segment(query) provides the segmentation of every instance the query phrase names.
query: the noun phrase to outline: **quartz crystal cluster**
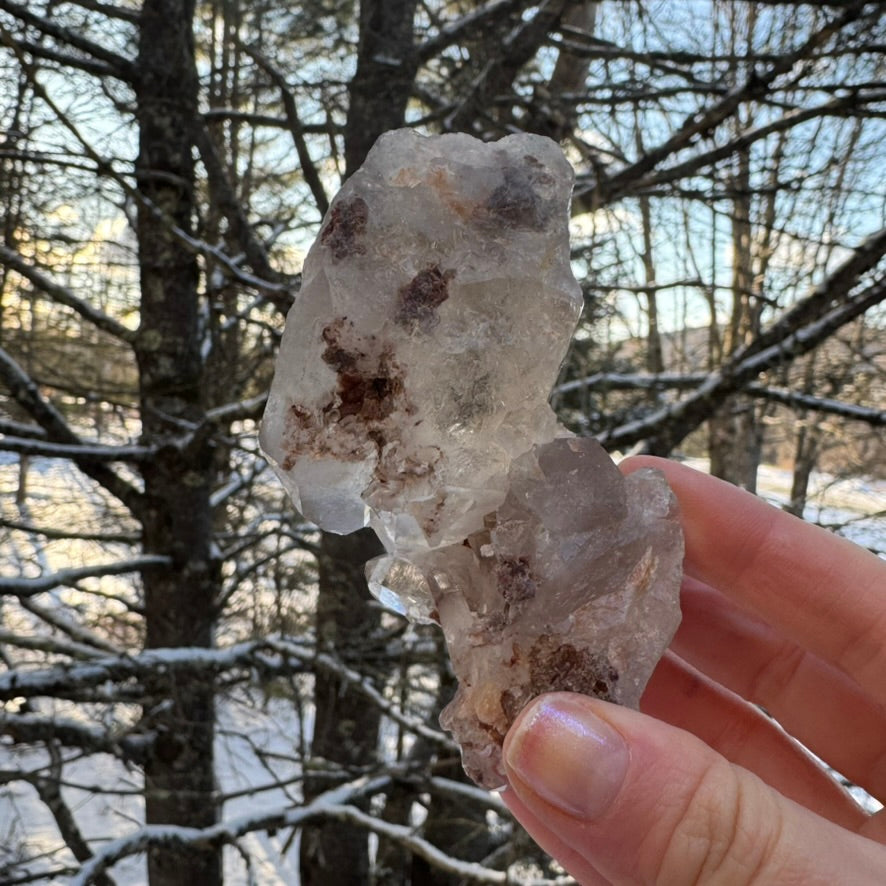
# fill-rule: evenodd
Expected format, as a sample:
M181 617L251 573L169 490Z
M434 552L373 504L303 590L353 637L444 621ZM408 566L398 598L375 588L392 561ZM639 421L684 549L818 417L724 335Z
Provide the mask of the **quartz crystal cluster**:
M459 134L426 137L404 130L384 134L336 197L304 265L302 290L288 317L262 429L262 444L300 513L324 529L345 534L370 524L388 552L368 565L369 586L381 601L415 620L441 624L460 687L440 719L461 744L466 771L480 784L494 788L504 783L500 749L507 728L526 701L547 690L572 690L634 706L678 624L682 539L672 495L662 475L650 470L623 477L596 441L573 436L558 424L547 400L580 313L582 297L570 267L567 215L574 173L556 143L542 137L518 134L490 144Z

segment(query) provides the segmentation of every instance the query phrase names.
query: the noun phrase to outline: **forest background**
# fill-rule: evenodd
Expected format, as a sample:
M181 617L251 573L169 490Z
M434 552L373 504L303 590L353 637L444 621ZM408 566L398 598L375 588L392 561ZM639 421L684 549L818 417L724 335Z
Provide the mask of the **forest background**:
M497 797L465 783L454 747L435 719L454 688L439 635L383 611L366 593L362 564L377 551L374 537L323 535L292 510L257 448L257 429L287 308L298 298L301 263L335 191L383 131L407 125L425 133L464 131L489 140L523 130L557 139L576 169L571 250L586 309L552 400L566 424L620 454L636 449L695 460L752 491L761 477L778 476L780 504L886 554L886 175L886 4L879 2L588 0L308 0L294 5L251 0L0 0L0 700L0 883L194 883L421 884L555 882L564 875L514 826Z

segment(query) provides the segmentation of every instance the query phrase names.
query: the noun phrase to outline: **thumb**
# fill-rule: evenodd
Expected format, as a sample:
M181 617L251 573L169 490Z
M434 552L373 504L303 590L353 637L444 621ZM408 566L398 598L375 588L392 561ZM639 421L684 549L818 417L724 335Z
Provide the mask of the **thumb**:
M732 764L693 735L634 711L584 696L567 693L553 693L534 700L516 719L504 743L504 759L509 783L503 799L534 838L583 884L646 884L722 883L731 885L780 883L829 884L881 884L886 882L886 853L881 846L827 821L776 792L751 772Z

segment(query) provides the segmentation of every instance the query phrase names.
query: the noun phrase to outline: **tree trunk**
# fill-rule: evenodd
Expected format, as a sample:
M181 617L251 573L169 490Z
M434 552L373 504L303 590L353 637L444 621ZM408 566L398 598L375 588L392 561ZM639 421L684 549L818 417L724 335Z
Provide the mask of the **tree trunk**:
M145 507L142 518L144 552L169 556L173 565L169 570L149 570L143 574L147 648L211 646L219 577L211 556L212 451L198 435L185 446L180 439L204 419L203 377L198 318L198 269L196 257L173 232L171 225L190 233L194 222L193 124L198 112L192 22L195 0L144 0L140 19L137 97L139 152L136 171L140 197L137 227L141 293L141 320L135 345L140 381L142 442L161 448L143 467ZM157 738L145 766L146 823L204 827L216 822L213 763L214 688L210 680L174 681L158 673L150 685L155 705L143 714ZM221 881L220 851L194 846L185 852L158 846L148 852L149 881L156 886L193 886Z
M751 191L750 156L746 150L738 153L738 169L732 181L734 192L732 218L732 310L723 338L723 357L727 358L756 337L760 327L759 302L753 291L753 257L750 195ZM735 395L727 398L715 416L709 420L710 469L712 474L755 493L757 473L762 449L763 426L758 422L754 403L750 398Z
M371 530L366 529L348 536L322 534L318 577L319 589L316 622L318 649L338 656L354 667L373 659L380 652L372 646L376 641L379 618L377 606L370 606L364 571L366 561L380 552L379 542ZM328 671L315 676L315 698L316 710L312 746L312 758L335 765L346 773L341 782L376 757L380 713L363 695ZM340 823L333 820L310 827L302 834L301 857L302 886L360 886L369 882L368 834L365 829ZM336 785L332 777L305 778L305 798L309 799Z
M417 67L413 44L414 17L417 0L363 0L360 5L360 35L356 73L349 87L349 107L345 130L346 178L354 173L362 163L370 147L383 132L402 126Z
M574 98L565 98L583 93L590 63L588 57L581 53L572 51L567 45L559 49L556 63L550 78L543 88L537 87L534 105L524 122L526 131L545 135L559 142L570 137L575 131L579 119ZM577 43L579 34L591 39L596 26L598 3L594 0L574 0L564 5L560 25L569 29L566 34Z
M807 504L809 480L817 464L822 442L822 433L821 426L815 416L803 411L796 415L796 431L791 493L789 501L785 507L786 511L802 518ZM815 381L815 354L811 354L805 362L803 385L803 393L812 394L816 390Z
M762 427L758 421L754 403L751 398L741 395L734 395L727 398L717 414L709 420L710 473L751 492L756 493L757 473L762 451Z
M647 342L645 368L649 374L658 374L664 371L663 349L658 314L657 281L654 254L650 197L642 193L639 197L642 231L642 259L644 271L645 294L647 317ZM639 157L645 152L639 120L636 125L635 143ZM649 394L650 400L654 402L660 399L660 394L654 387Z
M784 509L795 516L802 517L806 507L808 495L808 488L811 475L816 466L820 447L821 433L814 421L804 414L797 416L799 423L795 443L794 464L790 497L789 501Z
M363 0L360 9L360 36L356 73L350 85L348 116L345 129L346 178L357 170L379 134L402 125L416 67L413 46L413 20L417 0ZM374 534L369 529L343 537L323 533L320 544L316 633L319 648L343 656L362 653L379 626L379 608L371 603L364 572L365 562L382 551ZM316 717L311 755L346 768L374 758L378 742L379 712L330 675L317 675L315 686ZM364 829L332 822L307 829L302 836L300 867L303 886L362 886L369 881L368 837ZM334 785L327 779L305 779L305 799L309 799Z

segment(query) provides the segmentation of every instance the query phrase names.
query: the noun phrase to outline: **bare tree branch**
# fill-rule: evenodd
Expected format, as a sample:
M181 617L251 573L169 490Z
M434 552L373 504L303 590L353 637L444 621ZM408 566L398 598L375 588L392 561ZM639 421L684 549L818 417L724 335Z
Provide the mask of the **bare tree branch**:
M133 545L139 543L141 537L139 533L132 533L90 532L72 528L63 529L8 519L0 517L0 526L10 529L55 540L63 540L75 539L85 541L94 541L107 544L120 543Z
M270 114L242 110L237 108L223 107L211 107L202 114L204 120L210 123L217 121L230 121L236 123L245 123L255 127L263 127L288 130L290 125L286 118ZM305 134L318 134L328 136L334 136L341 135L341 127L336 125L333 120L315 124L307 123L302 124L301 131Z
M459 18L442 26L438 34L423 41L416 49L417 58L422 65L437 56L445 49L458 43L476 39L478 35L500 26L516 13L533 5L532 0L491 0L491 2L472 10Z
M76 587L83 579L128 574L154 568L169 568L172 562L168 557L153 555L147 555L120 562L62 569L53 573L35 578L12 578L0 577L0 595L14 596L25 598L50 591L58 587Z
M696 387L708 378L708 373L689 373L665 372L653 374L641 373L598 372L580 379L573 379L556 386L551 396L558 396L580 390L591 389L618 390L690 389Z
M793 407L833 415L853 421L859 421L875 427L886 426L886 410L874 408L829 398L825 398L790 390L770 387L764 384L751 382L742 389L753 396Z
M137 24L139 19L137 10L125 8L114 4L101 2L101 0L71 0L69 1L86 10L99 13L110 18L118 19L133 24Z
M830 306L841 303L863 275L877 266L886 253L886 227L873 234L851 252L848 258L805 297L787 311L770 327L757 336L749 345L736 355L736 359L740 360L754 353L764 350L785 339L802 324L810 322L822 316Z
M238 420L260 418L267 400L267 394L263 393L248 399L222 405L206 411L206 421L222 424Z
M0 708L0 733L9 736L15 741L30 744L56 741L68 747L76 748L91 753L104 753L135 763L140 763L153 741L153 736L121 733L115 735L112 730L86 724L80 719L67 718L57 714L47 715L32 713L15 713ZM0 774L0 783L12 781L17 777L17 772L9 772L4 775Z
M683 49L642 51L563 27L562 36L549 38L549 43L557 48L566 47L572 53L593 60L601 59L611 61L625 60L640 63L684 78L716 93L727 91L713 82L703 82L691 73L691 65L709 66L724 63L731 65L747 61L747 55L725 52L700 53ZM886 48L882 43L871 41L859 46L849 42L838 43L829 48L812 52L809 56L810 60L865 54L881 54ZM781 58L781 54L754 49L753 60L767 63L776 62ZM817 83L808 88L815 90L823 88L822 84ZM850 2L843 2L840 6L845 8Z
M755 73L739 86L731 90L719 101L699 113L691 115L683 125L656 147L648 150L635 162L611 176L599 179L592 184L576 189L575 198L577 203L587 204L592 208L611 202L626 191L664 160L689 146L703 136L707 135L733 114L742 103L764 97L769 91L777 78L791 71L797 63L808 58L811 53L865 13L866 0L856 0L846 5L840 15L809 36L797 49L782 56L761 74Z
M37 385L8 352L0 347L0 380L7 388L15 401L45 430L50 441L76 447L83 447L83 441L74 433L61 413L47 400L40 393ZM85 455L75 460L75 464L86 474L91 477L129 508L137 516L143 503L141 493L133 486L100 460Z
M26 455L75 460L87 459L97 462L137 462L153 457L158 450L154 447L147 447L135 445L121 445L117 446L86 442L75 444L54 443L8 435L4 435L0 440L0 450L10 451Z
M456 747L451 738L439 730L428 727L420 718L406 715L362 674L329 655L283 639L268 639L245 642L221 649L184 648L180 649L150 649L133 656L94 658L88 663L23 672L15 671L0 675L0 700L21 696L53 695L60 697L79 694L84 689L115 681L119 683L149 676L159 668L166 674L217 674L243 668L254 668L266 674L272 674L322 670L336 675L354 688L396 723L438 746L454 751Z
M744 132L737 137L709 151L697 155L680 164L668 167L634 181L631 185L631 189L644 190L660 186L694 174L730 156L771 135L792 128L810 120L826 117L847 117L856 112L871 116L867 103L874 104L886 100L886 91L864 92L848 86L849 94L837 97L826 103L792 111L769 123Z
M63 68L71 68L82 71L97 77L112 77L117 76L117 70L107 63L63 52L33 41L24 40L15 42L15 46L20 50L27 53L33 58L52 62ZM13 41L11 37L6 42L8 46L12 46Z
M210 188L216 205L228 221L231 235L245 255L247 260L255 273L270 282L279 282L280 275L272 268L264 245L260 242L248 220L245 209L235 193L207 127L202 120L196 120L195 125L195 142L206 170Z
M738 352L718 370L711 373L693 394L643 418L602 433L598 438L608 448L622 448L643 441L645 450L654 454L667 454L684 438L717 410L727 396L738 391L764 371L790 362L798 356L813 349L836 330L886 299L886 278L881 278L857 295L838 304L824 315L805 326L788 331L783 338L760 348L753 346ZM836 285L831 292L838 299Z
M325 814L327 809L360 799L385 788L391 782L388 776L374 778L362 777L321 794L308 807L284 808L243 816L202 829L168 825L152 825L141 828L125 837L110 842L101 847L71 882L71 886L86 886L94 881L95 877L122 859L157 845L183 847L229 845L246 834L256 831L285 829L299 826Z
M47 437L46 431L38 425L19 422L4 418L0 418L0 434L9 435L20 437L30 440L45 440Z
M81 299L70 289L54 282L50 277L23 258L21 254L0 243L0 262L27 279L36 287L54 301L71 308L79 315L99 329L130 344L135 336L135 331L128 328L112 317Z
M16 648L41 651L54 656L62 655L77 660L90 661L102 656L107 653L89 644L68 641L55 636L36 634L23 635L22 633L4 629L0 629L0 642L8 649Z
M203 829L159 825L141 828L128 836L105 845L85 864L72 882L72 886L84 886L95 881L95 877L122 859L145 850L152 845L178 846L183 848L199 845L229 845L247 833L307 826L319 819L333 819L358 825L396 843L429 862L433 867L471 882L485 884L521 883L506 872L487 868L478 863L465 862L448 855L414 832L413 828L380 819L349 804L361 798L378 792L388 786L390 777L380 776L373 779L363 778L332 789L318 796L308 805L243 816Z
M549 32L557 27L566 6L566 0L549 0L540 5L527 20L518 19L514 27L497 48L496 55L490 58L468 92L452 114L448 115L444 123L445 130L475 132L477 121L487 117L489 107L498 95L508 92L518 72L535 54Z
M325 216L329 206L329 199L310 154L304 136L304 128L300 119L295 98L287 83L285 76L261 53L253 47L240 43L241 47L271 79L280 91L289 131L295 146L303 176L313 196L321 218Z
M58 601L53 600L49 605L43 606L32 597L21 596L16 599L20 607L38 618L48 626L69 637L76 643L92 647L104 655L120 655L121 651L118 646L83 623L71 617L66 607L58 605Z
M81 863L92 857L92 852L69 806L62 795L61 784L63 763L56 742L48 742L46 748L50 758L50 766L48 775L33 778L32 783L44 805L48 808L66 845L77 860ZM105 873L99 873L95 878L96 886L114 886L114 882Z
M697 388L710 378L708 373L661 373L657 374L601 372L579 379L570 380L559 385L554 389L552 396L558 396L580 390L681 390ZM829 414L875 426L886 425L886 410L775 387L756 382L750 382L741 388L743 392L755 397L802 409Z
M0 10L7 13L22 23L31 26L41 33L106 64L120 79L132 83L137 77L137 67L129 60L94 42L32 12L25 5L5 0L0 0ZM9 32L0 25L0 31L4 36L4 40L11 38Z
M98 173L109 176L134 203L142 206L164 223L176 239L197 255L202 255L212 259L224 267L233 279L261 292L283 312L287 311L293 296L294 283L263 279L242 269L239 260L230 257L221 249L205 242L183 230L166 214L146 197L141 189L132 185L127 178L115 169L112 162L100 156L90 143L51 97L37 78L37 70L23 58L20 47L10 44L18 59L21 67L27 76L34 93L52 110L61 125L69 131L81 146L85 154L94 162Z

